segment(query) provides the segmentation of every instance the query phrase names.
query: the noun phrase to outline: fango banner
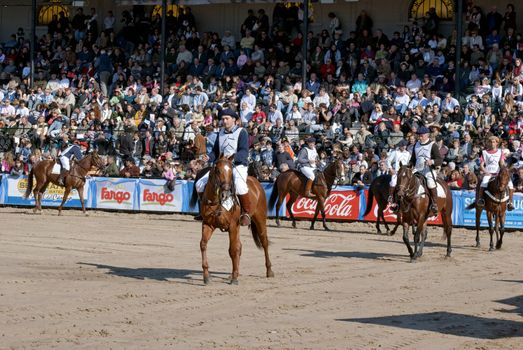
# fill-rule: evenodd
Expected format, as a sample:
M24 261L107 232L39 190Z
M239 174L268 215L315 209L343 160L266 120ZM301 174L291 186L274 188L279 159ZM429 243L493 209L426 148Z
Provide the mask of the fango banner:
M28 199L23 198L28 185L28 179L24 176L12 177L14 176L6 176L3 182L6 186L4 196L6 204L15 205L34 205L35 203L32 191ZM42 201L42 206L59 206L63 200L64 188L50 183L47 188L43 196ZM65 204L66 207L81 207L81 204L78 192L76 190L72 190ZM88 181L84 187L83 196L84 194L84 204L87 204L89 200L89 185Z
M177 182L173 191L169 191L165 185L167 180L146 180L142 179L139 183L138 191L139 205L140 210L146 211L182 212L182 207L183 185L181 182Z
M139 210L136 191L138 187L138 180L134 179L116 178L92 178L91 190L93 194L92 203L92 208L128 210Z

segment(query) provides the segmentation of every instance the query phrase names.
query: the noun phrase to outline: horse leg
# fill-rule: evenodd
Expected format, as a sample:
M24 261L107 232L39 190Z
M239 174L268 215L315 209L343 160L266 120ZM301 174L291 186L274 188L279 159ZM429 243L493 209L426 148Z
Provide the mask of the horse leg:
M415 260L418 256L418 248L420 241L420 237L422 233L422 230L419 223L418 223L414 232L414 238L413 236L414 244L414 253L412 259L411 257L411 261Z
M324 200L318 200L318 206L320 207L321 215L322 213L323 222L323 226L326 231L330 231L330 228L327 227L326 220L326 216L324 204Z
M480 220L483 209L482 207L476 207L476 247L479 248L480 246L480 232L479 234L480 228Z
M295 228L296 228L296 221L293 213L292 212L292 206L296 200L298 195L292 192L291 191L289 200L286 204L287 210L292 220L292 227Z
M499 226L500 238L496 245L496 249L500 249L502 245L505 228L505 218L506 220L505 212L502 213L502 214L498 216L499 218Z
M202 263L203 275L204 284L208 284L210 282L209 269L207 255L207 245L212 235L213 231L213 229L209 226L203 223L202 228L202 237L200 243L200 247L202 259Z
M489 251L493 251L494 250L493 237L494 229L492 225L492 214L491 212L487 210L487 218L489 227L490 241L490 246Z
M66 186L65 189L62 202L58 208L58 215L61 216L63 207L68 197L71 190L71 188L70 186Z
M230 284L238 285L239 267L242 246L240 239L240 230L238 225L233 225L229 230L229 243L230 241L229 250L229 254L231 258L232 262L232 271Z
M310 230L314 230L314 228L315 222L320 210L320 201L318 197L317 202L314 215L311 223Z
M452 224L452 220L451 215L448 215L446 211L442 211L442 218L444 230L447 240L447 251L446 256L448 259L451 255L452 250L451 245Z
M391 231L389 235L391 236L395 235L395 234L397 230L400 225L400 215L402 214L398 213L396 214L397 218L395 225L395 226L392 231Z
M285 194L279 194L278 196L278 200L276 206L276 224L279 228L280 227L279 212L285 196Z
M423 253L423 250L424 246L428 233L428 226L425 222L425 224L421 226L423 227L420 234L421 241L419 245L419 249L417 255L417 257L421 257Z
M257 216L253 216L253 220L259 235L262 246L264 250L265 258L266 273L266 277L270 278L275 276L272 270L272 265L269 256L269 242L266 223L266 218L263 217L261 218Z
M40 188L38 198L38 208L41 213L42 211L42 200L44 193L45 193L50 182L51 181L47 180L46 181L42 187Z
M403 223L402 225L403 229L403 240L408 249L409 255L411 258L412 259L414 254L409 241L409 235L408 237L410 227L407 223Z
M381 215L380 215L382 212L382 208L381 208L378 203L378 213L376 223L377 234L382 234L380 227L380 221Z
M81 187L77 188L77 189L79 196L82 208L82 211L85 216L89 216L89 215L86 211L85 205L84 202L84 186L82 185Z
M381 210L381 217L387 231L386 231L388 236L389 234L390 236L390 229L388 224L384 216L384 210Z

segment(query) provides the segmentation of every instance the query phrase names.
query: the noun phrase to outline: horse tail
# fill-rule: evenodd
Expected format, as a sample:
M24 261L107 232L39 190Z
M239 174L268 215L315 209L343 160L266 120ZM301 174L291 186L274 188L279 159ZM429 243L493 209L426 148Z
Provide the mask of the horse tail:
M365 209L364 217L368 215L372 209L373 205L374 196L373 189L374 186L371 184L368 191L368 198L366 206L366 211Z
M261 228L256 224L256 220L251 220L251 226L250 226L253 239L255 244L258 249L262 249L263 246L261 240L261 234L260 230Z
M34 166L30 171L30 172L28 176L28 180L26 192L25 191L24 198L26 199L29 197L32 191L33 187L33 182L34 170Z
M275 205L279 195L278 186L278 181L279 177L278 177L275 182L269 199L269 207L271 210L274 209Z

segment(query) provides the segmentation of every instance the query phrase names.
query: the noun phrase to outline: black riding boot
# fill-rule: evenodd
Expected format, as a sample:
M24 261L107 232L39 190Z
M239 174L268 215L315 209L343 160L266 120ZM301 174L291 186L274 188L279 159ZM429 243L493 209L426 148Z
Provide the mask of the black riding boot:
M58 179L57 181L59 186L65 186L65 179L68 173L68 171L67 171L62 168Z
M509 189L509 197L507 206L507 210L509 211L513 211L515 208L513 204L513 199L514 189Z
M483 197L484 197L484 188L483 188L480 186L477 192L476 203L478 207L482 207L485 205L485 201Z
M203 193L197 193L198 199L199 212L194 218L194 220L199 221L203 221L203 218L201 214L201 204Z
M431 200L430 209L431 216L437 216L439 211L439 209L437 203L437 187L436 187L432 189L429 189Z

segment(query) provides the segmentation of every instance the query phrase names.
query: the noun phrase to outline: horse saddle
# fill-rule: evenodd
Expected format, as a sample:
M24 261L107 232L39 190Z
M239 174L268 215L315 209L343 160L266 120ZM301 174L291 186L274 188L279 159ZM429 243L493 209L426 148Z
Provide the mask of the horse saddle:
M415 175L420 181L421 185L419 186L417 191L417 195L421 196L426 194L428 193L427 180L421 173L414 173L414 177ZM436 180L437 189L437 193L438 197L442 198L446 198L446 194L444 189L442 185L437 181Z

